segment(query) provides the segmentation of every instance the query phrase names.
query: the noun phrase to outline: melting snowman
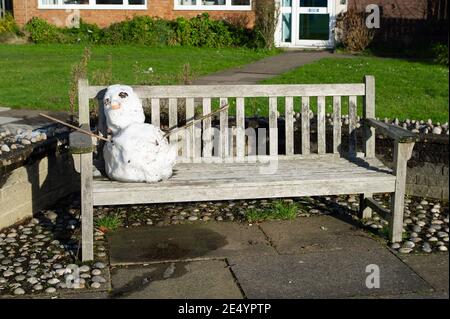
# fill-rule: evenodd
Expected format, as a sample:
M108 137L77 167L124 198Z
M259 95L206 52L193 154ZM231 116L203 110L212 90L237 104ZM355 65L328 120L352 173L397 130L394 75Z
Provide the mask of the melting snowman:
M150 183L165 180L171 177L176 157L176 150L175 146L170 145L163 136L163 132L157 127L150 124L144 123L145 119L142 103L131 87L123 85L113 85L107 88L104 98L104 111L108 128L112 133L112 141L107 143L103 149L106 173L110 179L125 182L145 182Z

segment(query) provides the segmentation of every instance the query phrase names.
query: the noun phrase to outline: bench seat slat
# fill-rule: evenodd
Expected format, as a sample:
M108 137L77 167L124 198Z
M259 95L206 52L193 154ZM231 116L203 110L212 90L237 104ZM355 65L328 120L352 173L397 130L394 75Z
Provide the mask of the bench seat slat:
M276 174L260 174L259 169L269 164L255 163L233 163L211 164L181 163L176 165L174 169L175 173L171 179L156 184L114 182L107 179L95 179L94 184L94 205L109 205L141 203L213 200L302 196L326 195L371 192L391 192L395 186L395 176L377 160L366 162L357 163L341 158L331 162L327 160L318 158L314 160L289 160L279 161ZM239 192L235 191L239 186Z

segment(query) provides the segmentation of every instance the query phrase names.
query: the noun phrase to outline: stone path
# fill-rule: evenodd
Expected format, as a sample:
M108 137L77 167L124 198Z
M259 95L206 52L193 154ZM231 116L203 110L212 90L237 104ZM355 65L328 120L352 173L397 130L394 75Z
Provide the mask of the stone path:
M448 298L448 253L436 253L432 255L411 255L400 258L384 245L351 224L331 216L319 216L289 221L273 221L251 226L237 223L199 223L161 227L141 227L125 229L112 233L109 237L111 265L112 290L108 297L118 298L337 298ZM368 289L365 284L368 274L365 269L369 265L378 265L380 273L380 288Z
M192 83L197 84L255 84L263 80L271 78L306 64L314 62L327 57L335 57L348 58L352 56L334 54L328 51L287 51L284 53L269 57L244 66L230 69L202 77Z

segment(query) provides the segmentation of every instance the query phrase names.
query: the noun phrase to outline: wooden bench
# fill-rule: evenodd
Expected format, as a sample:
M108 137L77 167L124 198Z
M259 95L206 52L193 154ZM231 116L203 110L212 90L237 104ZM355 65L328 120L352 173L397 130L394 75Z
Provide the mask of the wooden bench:
M372 199L373 193L393 193L390 218L390 241L397 242L402 240L404 200L407 162L411 155L416 135L399 127L380 122L375 119L375 81L373 76L366 76L363 84L281 85L140 86L133 87L141 99L149 99L151 106L151 122L160 127L160 106L165 102L168 106L169 127L178 126L178 102L184 100L187 120L193 119L196 102L200 99L203 114L210 113L213 99L219 99L222 104L233 102L237 106L233 130L228 130L229 123L228 110L220 113L220 123L214 139L211 119L207 119L186 131L170 136L170 143L178 143L181 149L179 161L175 166L173 177L166 181L154 184L138 183L122 183L109 180L105 177L93 178L93 142L91 137L75 132L71 134L71 150L80 166L81 178L82 244L82 260L93 260L93 207L97 205L112 205L246 199L352 194L360 194L361 217L370 218L373 209L383 213L388 212ZM263 98L268 101L269 119L268 154L264 154L266 147L264 143L257 154L247 145L251 139L260 138L251 134L245 123L245 98ZM97 99L101 102L105 86L89 86L87 80L79 80L79 122L84 128L89 129L89 99ZM375 130L394 139L394 170L387 168L375 156ZM349 103L348 149L344 150L341 143L341 103L345 97ZM362 112L364 139L364 152L357 152L356 137L358 96L363 97ZM277 102L284 98L285 110L285 148L279 151ZM326 145L326 97L333 100L332 129L332 145ZM295 141L300 147L294 146L294 107L301 112L301 137ZM317 119L313 134L310 117L310 102L317 100ZM106 134L105 122L102 110L102 103L100 103L98 130ZM311 152L311 136L317 137L317 151ZM300 150L299 154L295 154L295 149Z

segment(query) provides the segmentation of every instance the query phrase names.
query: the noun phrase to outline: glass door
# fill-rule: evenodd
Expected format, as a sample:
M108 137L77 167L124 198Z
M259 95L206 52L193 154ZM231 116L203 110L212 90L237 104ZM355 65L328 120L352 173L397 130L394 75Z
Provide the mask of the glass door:
M296 46L315 47L329 47L333 45L332 26L332 11L333 0L293 0L296 6L294 26L296 27Z

